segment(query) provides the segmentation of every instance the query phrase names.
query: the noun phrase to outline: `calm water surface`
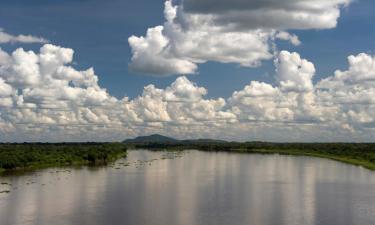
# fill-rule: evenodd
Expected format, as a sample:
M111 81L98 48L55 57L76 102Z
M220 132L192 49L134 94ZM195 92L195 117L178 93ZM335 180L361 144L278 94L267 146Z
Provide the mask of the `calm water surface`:
M261 155L226 153L211 153L196 151L187 151L181 154L161 152L141 151L130 151L127 159L120 160L112 166L98 168L64 169L48 169L18 176L0 177L0 213L0 225L29 225L93 225L97 224L156 225L232 225L241 224L264 225L305 225L312 224L343 225L375 225L375 172L358 167L324 159L274 155Z

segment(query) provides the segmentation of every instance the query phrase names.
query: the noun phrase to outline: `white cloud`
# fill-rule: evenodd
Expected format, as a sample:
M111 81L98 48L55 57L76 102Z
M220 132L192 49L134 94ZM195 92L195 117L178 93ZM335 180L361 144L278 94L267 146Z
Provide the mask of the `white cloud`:
M375 97L375 57L362 53L355 56L348 56L349 69L346 71L337 70L334 75L318 82L316 85L319 97L323 102L331 107L336 107L342 113L342 117L348 120L348 127L359 129L360 128L375 128L375 104L374 95Z
M185 74L190 74L195 73L197 68L196 64L188 60L181 58L176 57L171 54L168 49L169 42L168 38L163 35L162 32L164 28L162 26L158 26L153 28L148 29L146 37L139 37L133 36L129 38L129 43L132 50L132 61L129 65L130 69L139 73L150 74L166 75L178 73Z
M276 38L281 40L290 41L293 45L297 46L301 44L301 40L300 42L299 37L294 34L290 34L290 33L283 31L279 31L281 32L277 32L275 36Z
M340 15L340 8L348 5L352 0L266 0L268 1L260 0L184 0L183 5L186 12L195 14L208 15L218 24L238 29L270 28L277 29L321 29L332 28L337 25L337 20Z
M21 87L25 87L31 85L37 85L40 81L40 73L39 68L37 64L39 60L37 55L31 51L27 52L20 48L13 52L10 58L11 63L6 64L0 68L0 73L2 77L9 83L16 87L16 88Z
M78 71L71 66L74 50L47 44L41 48L39 53L24 50L20 48L9 55L5 53L7 59L0 66L0 115L2 131L8 134L13 132L17 138L38 139L45 135L52 141L57 133L63 133L67 139L74 138L81 132L87 132L94 136L81 136L81 138L89 138L98 137L99 133L93 134L94 130L105 130L132 133L139 132L144 129L149 129L157 127L163 127L169 124L180 124L200 126L205 123L214 123L218 121L230 119L235 120L235 115L222 109L226 106L223 98L207 100L203 98L207 93L206 89L198 86L190 81L185 77L180 77L165 89L159 89L152 85L146 86L142 94L133 100L126 98L118 99L109 95L105 89L99 87L97 76L92 68L82 71ZM42 133L36 137L36 130Z
M129 68L134 71L140 73L151 74L155 76L166 76L176 74L193 74L197 72L198 64L210 61L215 61L223 63L235 63L247 67L255 67L260 65L262 60L267 60L272 58L269 42L274 38L277 32L270 30L263 30L259 29L244 31L227 31L212 23L211 18L204 16L187 14L183 12L181 6L173 6L171 1L165 1L165 15L166 21L163 26L158 26L153 28L149 28L145 37L139 37L133 36L129 38L129 43L133 54ZM296 44L299 38L290 34L288 37L279 33L279 39L288 40Z
M313 0L255 1L234 0L236 1L222 0L218 1L206 0L199 1L193 0L186 0L178 5L173 5L171 0L166 0L164 14L166 20L163 25L149 28L144 37L131 36L128 41L133 53L129 68L135 72L160 76L165 76L177 74L193 74L197 72L198 64L213 61L224 63L234 63L244 67L258 67L262 61L271 59L275 53L275 39L286 40L296 46L302 44L297 35L284 31L290 29L322 29L335 27L339 16L341 7L349 4L351 0L342 0L320 1Z
M375 83L373 79L375 57L362 53L356 56L352 56L348 57L349 67L347 71L336 71L334 75L320 81L314 87L312 80L315 73L314 65L310 62L301 58L299 54L282 51L275 62L276 70L276 78L279 82L278 86L272 87L271 85L257 82L252 82L242 90L234 93L230 99L233 110L240 119L252 121L259 121L291 123L307 123L319 127L326 127L332 129L337 129L336 132L353 132L345 135L352 137L361 133L360 137L365 135L361 132L368 132L367 135L374 136L375 118L373 112L375 109L375 102L373 99L375 92Z
M361 83L363 84L367 82L375 82L375 57L362 53L355 56L352 55L348 57L349 67L349 71L341 71L339 70L335 71L335 76L325 80L321 83L333 84L334 83L357 84Z
M9 55L0 48L0 65L4 65L9 63L10 58Z
M4 80L1 77L0 80L0 97L9 96L12 94L12 87L8 84L6 84Z
M48 41L48 40L41 37L38 37L30 35L13 35L8 33L3 30L5 29L0 28L0 44L9 43L47 43Z
M295 91L300 92L311 91L313 88L312 79L315 73L315 68L313 64L305 59L301 59L298 53L290 53L286 51L281 51L281 52L276 60L277 79L280 84L281 88L285 91Z
M199 87L192 83L185 77L180 77L176 79L176 81L169 87L167 87L163 94L163 99L167 101L174 102L172 101L181 102L196 102L202 99L202 95L203 96L207 94L207 90L205 88Z
M375 83L372 78L374 69L374 57L366 54L349 57L349 68L345 71L338 70L334 75L320 81L314 85L312 79L315 73L314 65L301 57L298 53L280 52L275 61L277 85L256 81L252 81L241 90L234 92L230 98L207 98L207 89L199 86L183 76L178 78L164 90L151 85L146 86L141 95L133 99L125 98L119 99L112 96L103 88L98 85L98 77L92 68L80 71L71 66L74 50L46 44L42 47L39 53L18 49L10 54L3 52L4 59L0 65L0 141L101 141L120 140L126 137L157 132L181 138L196 137L205 137L248 140L256 139L278 141L367 141L375 138L375 123L374 108Z

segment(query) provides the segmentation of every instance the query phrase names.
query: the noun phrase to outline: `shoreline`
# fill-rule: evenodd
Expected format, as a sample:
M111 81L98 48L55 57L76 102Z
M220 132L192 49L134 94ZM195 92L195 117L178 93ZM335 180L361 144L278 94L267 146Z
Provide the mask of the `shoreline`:
M362 167L372 171L375 171L375 163L372 163L368 161L351 158L341 156L337 155L321 154L318 153L304 152L293 150L289 151L285 150L263 150L261 149L248 151L250 150L233 149L225 152L234 152L248 154L278 154L283 155L300 156L304 156L311 157L328 159L348 164Z
M321 158L337 161L348 164L362 167L375 172L375 162L367 161L363 159L358 159L348 156L336 154L322 153L312 152L311 150L285 149L243 149L239 148L223 149L214 150L216 149L204 149L184 147L173 147L159 148L129 148L132 150L136 150L140 149L151 150L181 151L190 150L196 150L208 152L225 152L232 153L255 154L275 154L297 156L303 156Z
M227 146L223 148L215 144L211 145L179 146L172 145L158 146L134 146L123 144L117 144L117 146L107 152L104 158L100 158L95 154L96 158L92 159L87 159L82 156L68 162L64 161L53 161L43 162L39 160L27 162L26 166L19 166L9 169L0 167L0 176L9 173L26 172L30 172L41 169L54 168L71 168L83 166L98 166L107 165L119 159L127 156L127 151L119 150L119 147L123 149L134 150L143 149L153 151L157 150L168 151L175 151L196 150L208 152L225 152L232 153L255 154L274 154L323 158L362 167L375 172L375 161L373 157L375 151L371 150L361 152L342 149L337 150L327 149L322 149L318 150L314 149L310 149L286 148L280 149L276 147L268 148L249 148L237 146ZM78 154L85 150L87 147L82 147L82 145L77 145L73 151L68 154ZM50 154L51 154L47 148L40 156L42 158ZM100 145L106 149L110 149L110 145ZM98 152L104 150L102 148L93 151ZM90 145L89 148L92 148L97 145ZM61 158L61 152L59 156Z
M68 144L64 143L54 144L41 144L37 143L35 144L0 144L0 175L15 172L25 172L54 167L58 168L67 167L88 166L92 165L94 166L105 165L127 156L127 149L125 145L121 143L102 143Z
M105 166L110 164L118 160L127 156L127 153L123 153L125 154L120 154L105 162L99 162L93 163L89 161L77 161L70 164L42 164L32 165L25 167L21 167L10 169L6 169L0 168L0 177L5 175L11 175L14 173L21 173L33 172L38 170L54 168L58 168L63 169L61 168L71 169L83 167L85 166L90 167L94 167Z

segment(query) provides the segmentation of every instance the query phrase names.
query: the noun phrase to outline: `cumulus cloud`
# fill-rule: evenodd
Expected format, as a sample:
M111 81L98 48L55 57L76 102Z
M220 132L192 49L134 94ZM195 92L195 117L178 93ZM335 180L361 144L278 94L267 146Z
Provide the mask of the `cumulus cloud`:
M165 24L148 29L145 36L131 36L128 41L132 51L132 58L128 68L135 72L157 76L165 76L177 74L193 74L197 72L198 64L213 61L224 63L234 63L244 67L258 67L262 61L271 59L275 53L275 39L287 41L296 46L302 44L297 35L285 31L289 29L322 29L335 27L340 13L340 8L349 4L350 0L316 1L317 0L254 1L234 0L236 1L222 0L218 1L204 0L200 1L186 0L174 5L171 0L166 0L164 10Z
M48 40L41 37L38 37L30 35L22 35L24 34L18 35L13 35L8 33L3 30L5 29L0 28L0 44L9 43L47 43L48 41Z
M213 24L209 18L198 15L185 14L182 10L181 6L174 6L171 1L166 1L164 14L166 19L164 25L148 29L145 37L130 36L129 43L133 55L129 67L132 70L139 73L150 74L157 76L166 76L176 74L193 74L197 72L198 64L210 61L215 61L223 63L236 63L246 67L255 67L260 65L262 60L272 59L269 43L276 35L276 31L267 31L258 29L249 31L225 31L220 27ZM279 39L288 40L293 39L294 44L299 39L295 36L287 37L285 33L284 35L279 35Z
M275 78L278 82L274 84L252 81L242 89L234 92L229 98L207 98L207 88L199 86L184 76L178 77L174 82L164 89L151 85L146 86L140 95L132 99L125 97L121 99L112 96L103 88L98 85L98 78L92 67L85 70L77 70L72 65L74 53L72 49L46 44L38 52L26 51L20 48L11 53L0 51L2 57L0 67L0 141L103 141L120 140L127 137L143 134L160 133L182 138L193 137L207 137L240 140L305 141L371 141L375 136L374 96L375 92L374 71L374 57L363 53L349 58L349 68L345 70L338 70L332 75L314 84L312 80L315 73L314 65L296 53L281 51L277 56L275 62Z
M185 77L180 77L168 87L164 89L159 89L153 85L146 86L141 95L131 100L127 98L119 99L109 95L107 91L98 85L98 77L92 68L81 71L74 69L71 65L74 53L72 49L46 44L41 48L39 53L24 50L20 48L9 54L2 52L5 58L0 65L0 116L2 137L10 137L6 135L12 132L19 138L25 137L31 140L37 130L42 134L37 136L38 140L45 135L53 139L57 133L63 133L65 138L77 138L77 133L86 132L90 135L80 137L91 139L99 134L96 130L103 130L131 133L140 132L145 129L160 128L168 124L190 126L194 125L199 126L206 123L214 123L226 120L235 120L235 115L224 109L226 103L224 99L204 99L207 90L194 84Z
M352 55L348 57L349 66L349 70L345 71L341 71L339 70L335 71L335 75L321 82L327 84L339 83L352 84L352 85L369 82L375 82L375 60L374 56L371 56L364 53L361 53L356 56Z
M348 56L349 69L345 71L337 70L334 75L321 80L314 86L312 80L315 73L314 65L310 62L301 58L299 54L282 51L275 61L277 86L253 81L242 90L235 92L229 100L232 110L240 120L247 121L261 121L281 123L286 123L309 124L313 126L331 130L338 133L343 132L350 132L345 135L352 137L356 135L363 138L364 134L374 136L375 120L374 114L371 112L375 110L373 97L375 93L375 84L373 74L375 70L374 65L374 57L363 53L356 56ZM330 136L336 136L332 132Z
M281 88L285 91L311 91L313 88L312 79L315 73L315 68L313 64L305 59L301 59L299 53L290 53L286 51L281 51L281 52L275 62L276 66L277 75L277 79L280 84Z
M362 53L355 56L348 56L349 69L345 71L337 70L334 75L318 82L316 86L319 95L324 103L333 107L337 107L343 113L343 117L348 120L348 124L353 128L375 128L375 117L374 113L375 107L375 101L373 96L375 95L375 57Z
M194 62L182 58L176 57L168 50L169 46L169 39L162 34L164 27L160 26L156 26L158 27L148 29L146 37L139 37L133 36L129 38L129 43L132 50L132 61L129 65L130 69L137 72L147 74L151 74L166 75L178 73L183 74L191 74L196 72L197 66Z

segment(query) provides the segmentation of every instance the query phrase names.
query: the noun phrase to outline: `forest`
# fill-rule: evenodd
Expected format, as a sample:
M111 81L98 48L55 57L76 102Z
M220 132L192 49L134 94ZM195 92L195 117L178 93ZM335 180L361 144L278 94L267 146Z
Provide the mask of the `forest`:
M95 165L108 163L121 157L126 157L127 149L125 145L121 143L43 143L34 143L12 144L5 144L0 144L0 171L19 169L29 169L45 167L60 166L83 165Z

